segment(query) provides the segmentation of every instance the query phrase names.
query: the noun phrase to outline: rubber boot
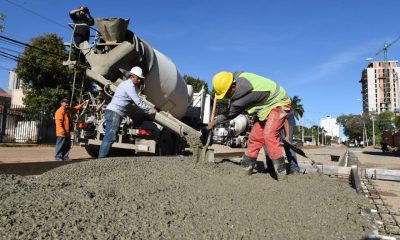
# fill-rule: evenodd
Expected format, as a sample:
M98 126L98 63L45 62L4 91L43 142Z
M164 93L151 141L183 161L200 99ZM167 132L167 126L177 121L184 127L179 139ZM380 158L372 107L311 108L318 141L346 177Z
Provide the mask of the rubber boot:
M243 155L243 158L241 162L241 166L243 167L244 173L246 175L251 175L255 166L256 162L256 158L252 158L245 155Z
M286 169L285 158L283 157L280 158L275 160L272 160L273 165L276 176L276 180L278 181L282 181L287 179Z

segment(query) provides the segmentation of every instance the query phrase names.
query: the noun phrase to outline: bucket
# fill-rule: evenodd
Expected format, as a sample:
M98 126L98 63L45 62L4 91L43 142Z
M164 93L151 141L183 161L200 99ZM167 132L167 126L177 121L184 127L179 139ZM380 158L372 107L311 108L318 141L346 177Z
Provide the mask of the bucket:
M335 161L335 162L339 161L340 157L340 156L335 155L331 155L331 161Z

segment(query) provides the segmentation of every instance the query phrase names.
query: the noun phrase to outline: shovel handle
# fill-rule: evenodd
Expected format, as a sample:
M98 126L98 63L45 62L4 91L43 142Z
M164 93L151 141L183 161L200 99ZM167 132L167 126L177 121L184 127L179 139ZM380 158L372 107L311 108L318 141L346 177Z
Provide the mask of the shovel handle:
M215 94L214 99L213 106L211 114L211 121L209 122L214 122L215 113L216 109L217 99Z

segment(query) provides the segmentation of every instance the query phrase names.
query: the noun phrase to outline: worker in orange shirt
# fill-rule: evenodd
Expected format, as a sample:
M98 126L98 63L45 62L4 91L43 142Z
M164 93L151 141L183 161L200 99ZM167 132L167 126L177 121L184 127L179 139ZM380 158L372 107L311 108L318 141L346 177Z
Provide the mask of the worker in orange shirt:
M66 161L70 160L69 157L69 153L71 146L71 133L74 129L73 126L73 122L71 116L83 107L86 107L88 103L88 100L79 105L73 106L75 107L70 107L68 98L61 99L61 106L55 113L56 136L55 159L57 161Z

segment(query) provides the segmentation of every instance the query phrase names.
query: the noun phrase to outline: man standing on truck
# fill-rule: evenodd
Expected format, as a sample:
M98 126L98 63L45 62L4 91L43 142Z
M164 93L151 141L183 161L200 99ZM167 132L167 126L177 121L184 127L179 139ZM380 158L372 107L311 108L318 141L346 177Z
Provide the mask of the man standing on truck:
M279 132L285 121L287 114L291 108L291 100L284 89L272 80L249 72L238 72L234 73L228 72L220 72L213 77L213 85L216 99L221 99L225 98L230 100L230 106L228 112L218 116L209 123L209 128L213 128L215 124L227 121L235 117L245 111L250 115L256 115L252 129L249 138L249 144L241 162L242 167L247 175L251 175L256 163L257 157L260 149L266 144L267 146L267 154L272 161L276 176L279 181L286 178L286 173L285 158L283 157L282 150L279 139Z
M131 69L129 73L129 79L119 84L115 92L111 101L107 106L104 115L106 127L104 136L100 147L98 159L103 158L107 156L113 143L115 142L122 118L126 117L133 109L133 104L134 104L148 114L152 114L156 113L156 109L151 107L143 101L140 97L138 93L139 91L138 87L144 78L142 70L140 67L136 66Z
M71 108L69 105L69 99L65 98L61 100L61 106L55 113L56 137L55 160L58 161L66 161L70 160L69 157L69 153L71 146L71 133L74 129L73 124L71 117L74 114L83 107L84 107L89 103L86 101L82 104L75 106Z
M79 7L81 8L70 10L69 15L75 25L74 28L74 36L73 34L74 41L76 48L73 48L76 59L84 63L85 59L82 55L81 57L81 51L77 49L81 43L85 41L89 41L90 35L90 29L89 27L94 25L94 20L90 14L90 12L88 8L84 6Z

